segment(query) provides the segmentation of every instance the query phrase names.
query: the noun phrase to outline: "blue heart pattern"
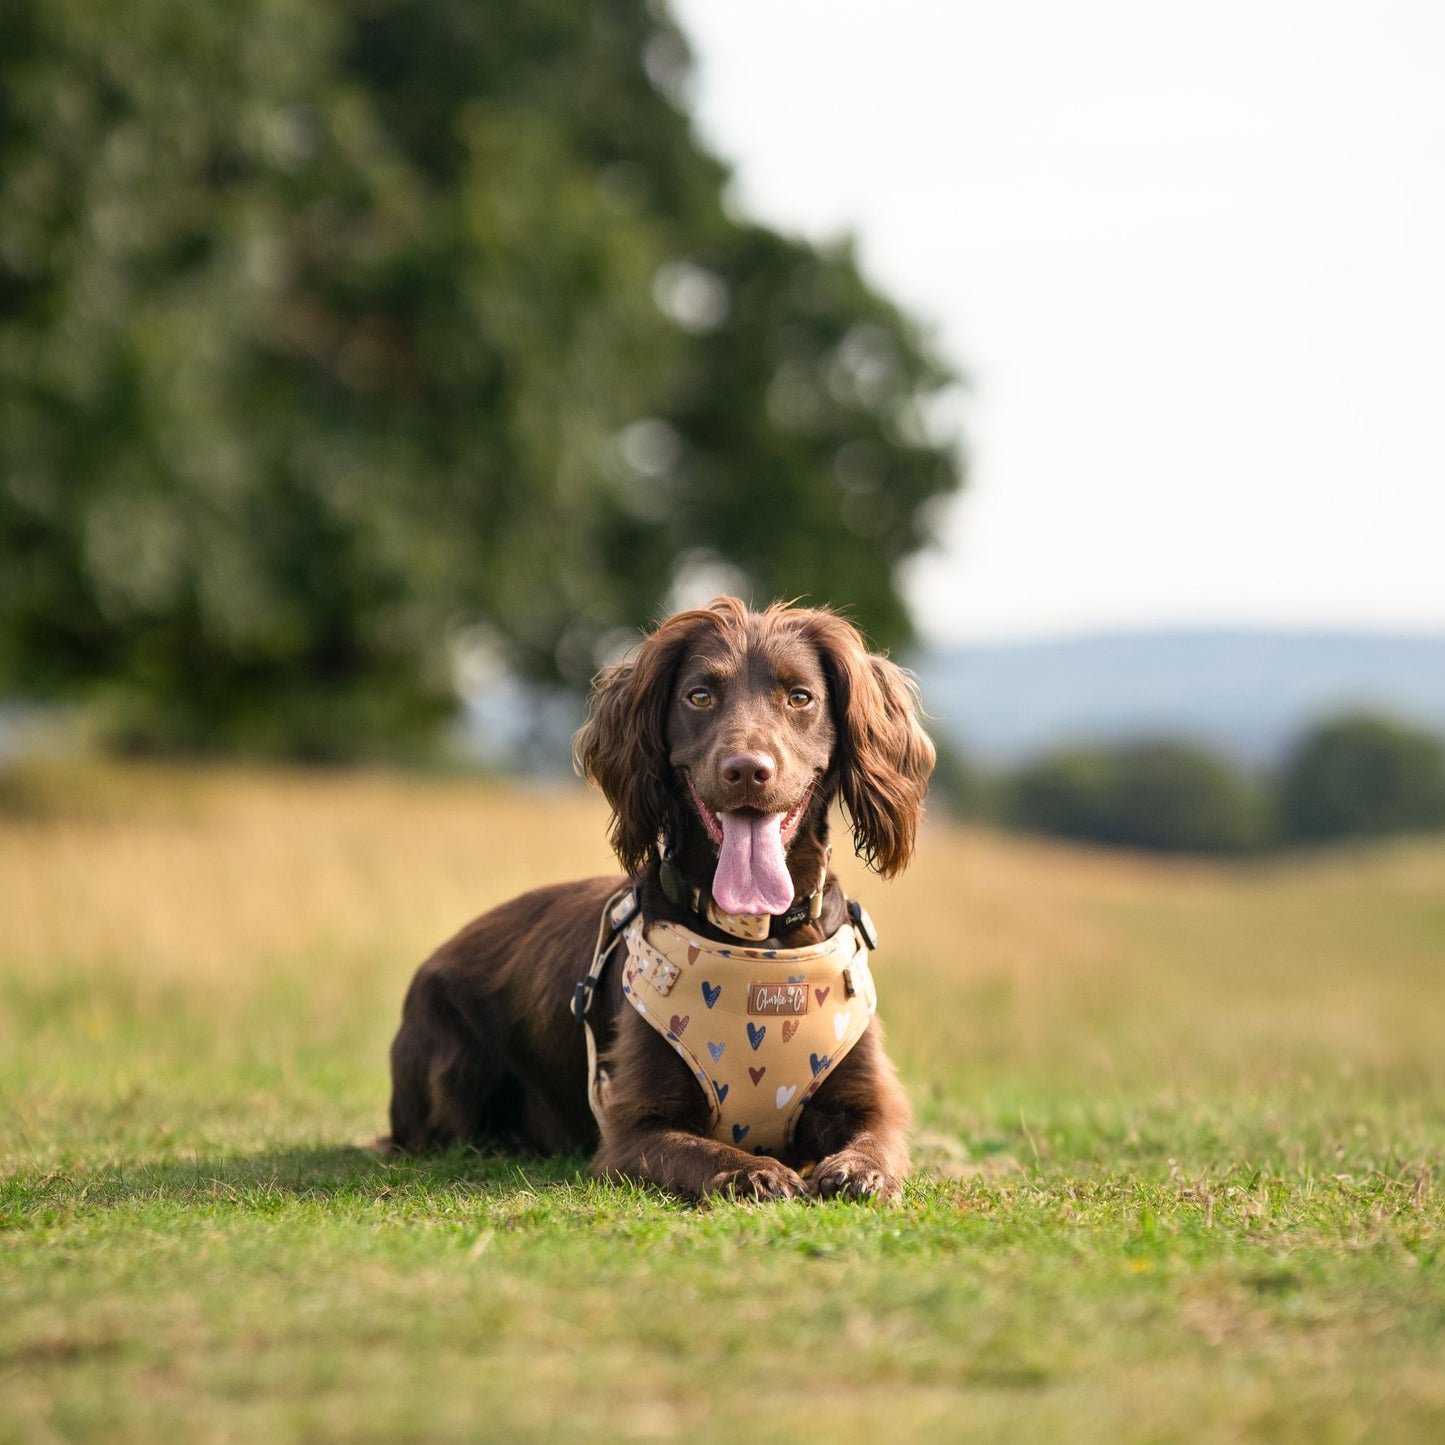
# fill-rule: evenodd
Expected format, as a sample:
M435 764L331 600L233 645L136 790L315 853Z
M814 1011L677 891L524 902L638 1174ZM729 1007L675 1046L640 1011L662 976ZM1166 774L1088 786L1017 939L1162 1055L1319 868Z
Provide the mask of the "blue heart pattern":
M726 1042L716 1043L709 1041L707 1045L712 1058L715 1063L719 1061L726 1048Z
M829 1057L825 1055L821 1056L815 1053L810 1053L810 1065L812 1072L815 1077L829 1067L830 1062Z
M732 1127L732 1132L735 1143L740 1143L745 1136L750 1132L750 1125L740 1125L734 1124Z
M747 1025L748 1035L751 1047L755 1051L759 1048L766 1034L766 1026L758 1026L749 1021Z
M715 1005L722 990L722 985L710 986L707 981L702 981L701 989L706 1005L710 1009Z

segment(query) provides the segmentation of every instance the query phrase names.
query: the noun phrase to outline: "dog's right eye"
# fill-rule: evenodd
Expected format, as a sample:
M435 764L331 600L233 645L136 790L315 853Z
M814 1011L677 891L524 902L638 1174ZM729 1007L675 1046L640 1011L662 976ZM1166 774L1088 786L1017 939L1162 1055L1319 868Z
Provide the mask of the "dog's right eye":
M710 706L713 700L711 690L704 688L694 688L687 695L687 700L692 707L703 708Z

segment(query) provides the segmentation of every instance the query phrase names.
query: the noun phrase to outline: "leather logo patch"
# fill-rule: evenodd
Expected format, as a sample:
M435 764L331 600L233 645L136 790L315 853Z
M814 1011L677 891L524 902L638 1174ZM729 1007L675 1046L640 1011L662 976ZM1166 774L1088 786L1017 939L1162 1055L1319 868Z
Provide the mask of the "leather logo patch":
M808 989L805 983L765 982L754 982L748 986L748 1014L754 1015L786 1016L807 1014L809 1006Z

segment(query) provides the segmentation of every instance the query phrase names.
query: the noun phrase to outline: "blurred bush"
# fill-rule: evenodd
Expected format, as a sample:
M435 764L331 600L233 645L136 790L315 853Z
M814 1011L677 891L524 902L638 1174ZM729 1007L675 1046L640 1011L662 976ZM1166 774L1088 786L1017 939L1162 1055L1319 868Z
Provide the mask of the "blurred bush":
M947 814L1070 839L1169 852L1239 855L1285 846L1445 829L1445 742L1433 734L1384 717L1354 714L1324 721L1303 734L1275 774L1256 780L1200 746L1169 740L1058 750L1010 773L993 773L977 768L960 749L941 744L932 794Z
M1445 744L1432 734L1383 717L1358 714L1328 720L1306 734L1293 749L1280 776L1278 812L1281 835L1288 841L1305 843L1445 828Z
M896 646L909 632L894 568L930 536L937 501L960 483L957 450L932 426L931 400L953 381L912 323L862 279L847 246L819 250L733 218L724 206L725 168L699 146L686 111L689 51L659 0L385 0L317 5L307 0L8 0L0 9L0 695L79 697L100 705L112 736L134 746L223 747L337 757L429 730L454 707L456 657L481 649L532 681L579 685L689 579L716 578L764 600L780 594L846 602L879 643Z
M1063 837L1162 851L1229 854L1252 851L1262 845L1267 835L1267 806L1258 789L1209 751L1183 743L1162 741L1133 744L1113 749L1074 749L1051 755L1014 774L1006 791L1005 818L1015 826Z

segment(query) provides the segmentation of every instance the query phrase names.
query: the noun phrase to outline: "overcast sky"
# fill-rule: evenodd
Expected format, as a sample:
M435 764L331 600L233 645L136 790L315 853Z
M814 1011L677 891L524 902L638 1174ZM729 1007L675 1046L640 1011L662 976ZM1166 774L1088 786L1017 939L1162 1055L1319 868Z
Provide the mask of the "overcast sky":
M1058 0L674 0L698 56L697 111L705 139L736 168L736 199L752 216L816 239L855 231L866 273L933 327L940 348L973 380L964 415L972 462L972 485L949 519L944 552L914 567L910 591L925 632L936 638L995 639L1183 623L1445 628L1445 3L1218 0L1206 7L1109 0L1085 6Z

